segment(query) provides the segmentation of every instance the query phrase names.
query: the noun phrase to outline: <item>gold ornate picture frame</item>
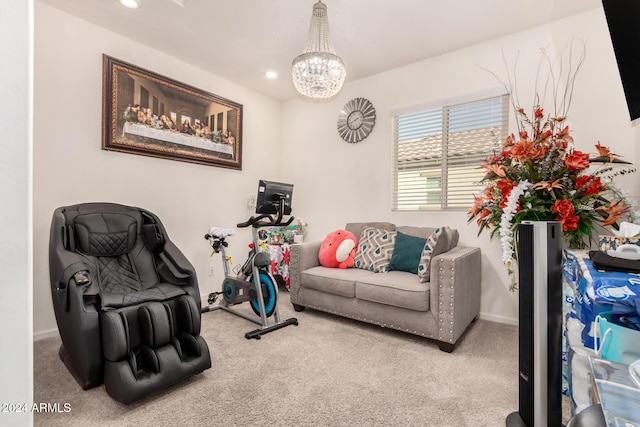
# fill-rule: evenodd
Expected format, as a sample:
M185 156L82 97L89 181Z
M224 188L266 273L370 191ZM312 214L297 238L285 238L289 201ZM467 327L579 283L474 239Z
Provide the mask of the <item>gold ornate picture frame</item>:
M242 166L242 127L243 105L103 54L103 118L102 149L241 170Z

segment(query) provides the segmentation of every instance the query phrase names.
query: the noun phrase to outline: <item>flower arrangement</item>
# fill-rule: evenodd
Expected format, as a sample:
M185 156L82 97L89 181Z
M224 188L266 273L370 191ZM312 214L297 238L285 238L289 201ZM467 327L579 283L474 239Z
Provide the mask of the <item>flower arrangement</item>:
M633 214L626 198L610 179L611 165L607 164L592 172L588 172L590 155L573 148L573 139L566 121L566 115L546 115L541 105L537 101L530 116L511 97L518 124L518 135L509 135L498 152L488 157L483 164L486 174L482 180L486 185L482 194L476 197L469 213L469 222L475 220L479 227L478 235L487 229L491 230L491 238L499 234L503 251L503 260L512 279L510 290L515 290L516 286L512 266L514 255L514 234L517 224L525 220L538 221L558 221L562 223L563 237L571 248L587 248L596 224L618 228L617 222ZM599 156L603 156L613 162L617 155L598 143L595 147ZM617 172L623 174L632 172L633 168Z

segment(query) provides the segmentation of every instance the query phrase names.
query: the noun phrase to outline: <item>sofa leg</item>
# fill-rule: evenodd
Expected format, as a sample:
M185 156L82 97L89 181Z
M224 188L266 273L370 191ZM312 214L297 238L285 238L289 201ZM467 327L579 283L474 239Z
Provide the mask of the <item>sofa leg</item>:
M293 303L292 304L295 311L296 312L300 312L304 311L306 307L304 306Z
M455 345L455 344L444 342L438 342L439 348L442 351L449 353L453 352Z

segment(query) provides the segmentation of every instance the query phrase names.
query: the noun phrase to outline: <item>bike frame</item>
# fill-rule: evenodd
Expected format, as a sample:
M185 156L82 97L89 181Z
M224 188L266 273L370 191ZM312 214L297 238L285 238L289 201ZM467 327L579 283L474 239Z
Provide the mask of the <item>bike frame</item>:
M249 253L247 260L243 264L243 268L249 261L251 264L251 275L246 275L242 267L237 276L233 275L230 262L227 256L225 246L221 245L219 252L221 253L223 260L223 270L226 278L239 279L250 282L253 277L258 298L257 299L260 310L260 320L238 311L228 306L228 304L223 299L218 306L210 310L220 309L230 312L260 325L265 328L269 326L264 303L264 297L260 283L260 274L263 273L267 275L274 285L274 292L278 298L278 287L275 279L266 267L255 266L256 256L260 253L257 248L261 246L258 236L257 228L252 228L253 246ZM280 319L279 312L276 310L273 314L276 323L280 323Z

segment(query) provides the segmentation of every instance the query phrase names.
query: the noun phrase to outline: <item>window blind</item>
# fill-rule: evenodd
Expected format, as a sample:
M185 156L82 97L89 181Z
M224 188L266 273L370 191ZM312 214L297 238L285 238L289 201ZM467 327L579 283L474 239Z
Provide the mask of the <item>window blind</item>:
M394 138L394 162L393 209L401 211L440 210L466 210L472 205L473 195L481 189L479 182L486 172L480 167L486 157L500 147L507 135L509 102L508 93L481 99L454 104L444 103L440 107L418 108L414 111L407 111L393 116Z

